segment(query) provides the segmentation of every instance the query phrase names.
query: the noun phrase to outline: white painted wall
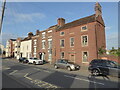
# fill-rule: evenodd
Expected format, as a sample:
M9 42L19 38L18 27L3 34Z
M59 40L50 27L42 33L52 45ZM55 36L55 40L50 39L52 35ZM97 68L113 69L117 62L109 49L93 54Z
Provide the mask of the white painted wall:
M22 53L22 57L26 57L29 58L33 55L31 55L32 53L32 49L31 51L32 47L32 40L26 40L28 41L23 41L21 42L20 53Z
M9 49L9 41L7 39L6 46L6 57L7 57L11 56L8 54L10 54Z

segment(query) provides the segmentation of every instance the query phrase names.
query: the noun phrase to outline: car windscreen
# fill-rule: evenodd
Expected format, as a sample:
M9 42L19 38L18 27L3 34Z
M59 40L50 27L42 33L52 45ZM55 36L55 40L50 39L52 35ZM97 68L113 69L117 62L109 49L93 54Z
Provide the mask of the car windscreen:
M39 60L37 58L33 58L35 60Z

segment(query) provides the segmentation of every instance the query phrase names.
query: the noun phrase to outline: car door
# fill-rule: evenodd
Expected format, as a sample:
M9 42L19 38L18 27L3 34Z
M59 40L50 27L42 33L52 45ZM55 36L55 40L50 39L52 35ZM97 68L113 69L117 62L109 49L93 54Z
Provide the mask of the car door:
M100 63L100 69L102 74L107 75L109 75L109 66L107 66L107 61L105 60L100 60L99 65Z
M64 60L63 59L61 66L62 68L66 68L67 66L67 62Z
M31 59L30 57L29 62L32 63L32 58Z
M119 70L116 64L111 61L108 61L109 69L109 74L113 76L118 76L118 70Z

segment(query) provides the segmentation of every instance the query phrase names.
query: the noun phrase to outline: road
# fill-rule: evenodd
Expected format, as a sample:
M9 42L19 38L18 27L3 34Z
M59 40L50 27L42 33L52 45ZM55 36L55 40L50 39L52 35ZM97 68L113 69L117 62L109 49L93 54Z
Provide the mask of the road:
M87 76L71 74L66 72L62 72L55 70L51 69L47 69L43 68L30 64L23 64L16 61L7 59L3 59L2 72L2 84L3 88L36 88L95 88L97 90L99 88L118 88L120 83L119 84L117 77L115 80L111 80L113 79L109 77L103 77L101 76L97 77L93 76L87 77Z

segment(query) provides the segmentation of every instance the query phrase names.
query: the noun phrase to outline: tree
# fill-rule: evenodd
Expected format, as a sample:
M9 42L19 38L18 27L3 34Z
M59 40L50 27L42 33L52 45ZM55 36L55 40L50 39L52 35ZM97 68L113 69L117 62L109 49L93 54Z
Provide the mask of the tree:
M117 51L113 46L112 49L110 51L111 54L116 54L117 52Z
M119 55L120 57L120 47L119 47L116 53L118 57Z
M106 53L106 49L105 51L104 47L102 47L98 49L98 54L101 55Z

